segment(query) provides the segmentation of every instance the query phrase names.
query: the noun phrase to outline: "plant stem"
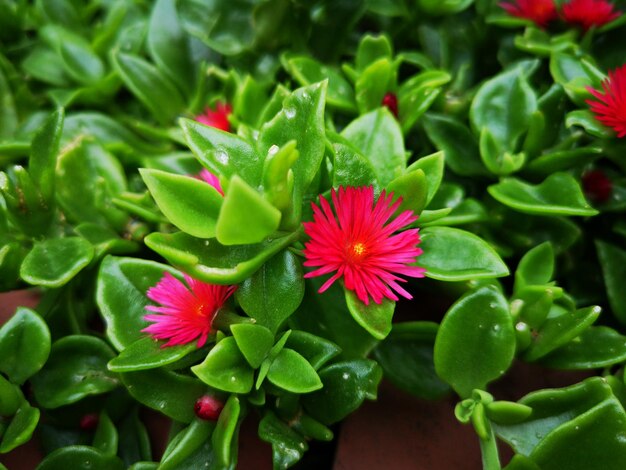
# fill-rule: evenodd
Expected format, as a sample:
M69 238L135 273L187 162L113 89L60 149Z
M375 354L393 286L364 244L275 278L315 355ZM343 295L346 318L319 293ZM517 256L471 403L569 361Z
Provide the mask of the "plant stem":
M488 440L479 439L483 466L483 470L501 470L501 466L498 452L496 438L492 429Z

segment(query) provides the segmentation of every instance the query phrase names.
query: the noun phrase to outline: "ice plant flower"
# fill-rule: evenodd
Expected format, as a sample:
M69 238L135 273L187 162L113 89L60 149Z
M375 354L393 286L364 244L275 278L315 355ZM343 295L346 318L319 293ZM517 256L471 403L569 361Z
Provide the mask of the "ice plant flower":
M142 330L158 340L169 340L163 347L186 344L198 339L197 347L201 347L206 343L208 335L212 332L212 322L217 312L236 290L236 286L220 285L213 285L196 280L185 274L184 277L186 285L169 273L165 273L159 282L147 291L147 297L160 306L149 305L145 309L157 313L145 315L143 319L154 323Z
M621 67L609 72L608 78L602 82L603 93L590 87L586 88L597 100L590 99L586 101L598 121L616 131L618 137L622 138L626 136L626 65L622 65Z
M394 115L397 119L399 115L398 102L397 96L393 93L386 93L382 100L381 104L389 109L393 115Z
M613 183L602 170L593 170L584 173L581 179L583 190L586 196L593 202L602 203L608 201L611 196L613 188Z
M203 395L196 402L194 406L194 411L196 415L199 419L206 420L216 421L218 419L221 412L224 406L224 404L213 396Z
M206 108L204 114L196 116L195 120L207 126L214 127L227 132L231 132L231 127L228 118L232 112L232 108L228 103L217 102L215 108L216 109Z
M503 2L499 4L506 12L513 16L530 20L539 26L545 28L549 22L555 20L558 16L554 0L516 0L512 3Z
M320 294L328 289L337 279L342 278L346 288L353 291L362 302L369 304L370 297L379 305L384 298L399 300L394 292L411 300L411 295L397 283L407 281L397 275L423 278L425 269L413 265L422 251L417 245L421 242L417 228L395 233L418 219L411 210L404 211L392 219L401 203L401 197L393 203L393 193L382 192L377 201L374 201L374 189L370 186L357 188L352 187L333 189L331 194L334 211L324 197L320 195L320 207L313 203L313 221L303 223L305 232L311 239L305 243L304 254L306 258L305 266L319 268L306 274L307 278L334 273L319 289Z
M225 196L219 180L217 176L206 169L202 169L195 177L204 181L215 188L222 196Z
M620 16L621 12L614 10L614 5L610 2L606 0L571 0L562 6L562 17L566 22L580 25L585 31L594 26L601 26L614 20Z

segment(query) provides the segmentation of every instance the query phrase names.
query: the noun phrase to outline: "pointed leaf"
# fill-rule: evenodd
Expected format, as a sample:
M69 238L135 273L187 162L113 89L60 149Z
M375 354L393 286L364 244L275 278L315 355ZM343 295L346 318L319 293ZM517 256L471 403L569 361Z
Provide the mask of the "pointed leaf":
M298 353L293 350L284 347L278 354L270 366L267 377L270 382L279 387L290 392L301 394L308 393L319 389L323 386L317 373L308 361Z
M175 362L181 359L198 348L195 343L191 343L183 345L163 347L164 343L156 340L151 337L146 336L130 344L116 357L109 361L108 365L108 369L114 372L127 372L158 368Z
M247 393L252 389L253 379L253 371L238 348L236 341L233 337L227 337L216 344L202 363L191 368L194 374L200 378L203 382L210 386L227 392L236 393Z

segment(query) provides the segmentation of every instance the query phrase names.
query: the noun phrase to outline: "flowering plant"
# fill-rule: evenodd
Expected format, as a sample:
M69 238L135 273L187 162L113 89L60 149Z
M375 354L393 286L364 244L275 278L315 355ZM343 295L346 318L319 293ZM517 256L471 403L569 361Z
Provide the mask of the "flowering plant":
M271 444L275 469L298 465L312 440L332 440L340 422L376 395L382 377L415 397L433 400L457 394L456 419L474 425L485 470L503 469L498 440L514 454L506 469L621 469L626 458L626 386L622 377L626 360L625 223L626 68L623 64L626 4L604 0L524 1L451 0L202 2L197 0L161 0L151 3L60 1L0 3L0 143L0 285L4 291L32 286L41 297L35 309L20 307L0 330L0 453L11 453L36 433L45 457L38 468L229 469L238 465L238 431L247 417L257 417L259 438ZM599 375L562 389L537 391L517 401L500 400L491 384L506 375L516 360L559 369L583 369ZM165 451L152 453L140 410L153 409L173 421ZM409 321L393 321L397 309L409 312ZM427 308L436 297L446 308Z

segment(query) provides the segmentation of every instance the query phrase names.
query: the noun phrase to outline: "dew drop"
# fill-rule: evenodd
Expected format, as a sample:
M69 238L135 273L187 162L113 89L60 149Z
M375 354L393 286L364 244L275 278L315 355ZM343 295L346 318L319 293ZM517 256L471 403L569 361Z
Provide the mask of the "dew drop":
M219 162L224 165L227 165L229 162L229 157L228 152L227 152L223 149L220 148L215 151L215 159Z
M348 380L350 377L350 375L348 373L344 372L342 376L342 377L344 380Z
M284 113L288 120L289 119L293 119L296 115L296 110L293 108L292 108L289 107L284 109Z
M278 146L274 144L268 150L268 154L270 155L274 155L279 152L279 148Z

